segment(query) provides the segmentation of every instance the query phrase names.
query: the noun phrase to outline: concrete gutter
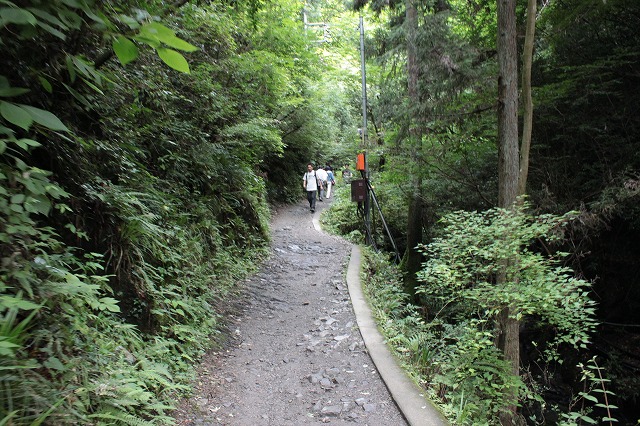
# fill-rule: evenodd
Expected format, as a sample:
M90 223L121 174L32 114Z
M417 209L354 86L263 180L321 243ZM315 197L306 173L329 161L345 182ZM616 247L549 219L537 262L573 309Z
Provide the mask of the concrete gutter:
M424 392L407 375L399 366L398 362L394 357L386 345L383 337L379 331L373 318L371 310L363 294L360 278L361 262L361 252L359 247L353 245L347 272L347 283L358 326L368 351L379 373L396 403L410 426L444 426L449 424L433 404L424 396Z

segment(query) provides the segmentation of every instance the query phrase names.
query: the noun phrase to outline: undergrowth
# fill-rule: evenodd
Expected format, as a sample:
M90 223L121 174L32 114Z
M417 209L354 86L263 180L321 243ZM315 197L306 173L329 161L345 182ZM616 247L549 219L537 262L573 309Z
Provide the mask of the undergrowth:
M22 148L9 142L4 153L7 160L1 164L0 237L2 253L0 312L0 424L25 425L49 424L142 425L173 424L171 413L176 396L188 390L192 374L191 364L215 341L221 305L236 294L235 283L254 269L253 261L261 255L267 240L250 248L232 244L222 238L213 215L180 214L171 216L162 213L167 204L176 209L178 201L152 190L142 194L118 185L87 195L107 205L102 210L109 220L117 220L121 230L106 256L67 245L54 229L40 224L47 215L63 220L72 200L66 192L48 178L49 173L26 165L15 156ZM136 298L115 283L133 282ZM68 228L82 241L88 236L69 223Z
M361 220L358 214L357 208L357 204L351 201L350 196L351 186L340 178L332 189L332 194L333 200L331 208L323 211L321 217L321 222L324 228L343 237L352 242L357 244L363 242L363 234L361 228Z
M448 225L425 251L427 260L421 273L421 306L412 305L408 296L403 290L402 271L390 262L387 254L364 249L364 289L377 322L390 347L413 379L423 387L452 423L463 425L497 425L503 408L515 403L527 408L527 421L533 424L543 424L548 416L564 419L562 424L591 423L597 421L614 422L613 392L608 389L603 369L592 359L585 368L582 364L584 388L567 407L548 407L542 396L550 382L530 374L513 375L511 367L496 346L496 329L493 311L502 298L521 301L519 318L531 317L527 326L551 324L555 333L551 339L530 342L540 350L532 362L548 376L552 376L551 366L562 362L561 355L585 347L595 324L593 317L593 303L588 297L588 283L570 276L567 268L556 266L563 253L547 258L531 250L527 242L536 238L557 241L567 217L540 216L534 219L520 209L510 213L498 209L483 213L457 212L442 220ZM518 256L518 264L526 266L510 272L519 276L508 293L506 288L497 289L491 280L495 265L499 265L503 256ZM498 236L510 235L511 244L503 244ZM572 305L572 312L566 312L568 304Z

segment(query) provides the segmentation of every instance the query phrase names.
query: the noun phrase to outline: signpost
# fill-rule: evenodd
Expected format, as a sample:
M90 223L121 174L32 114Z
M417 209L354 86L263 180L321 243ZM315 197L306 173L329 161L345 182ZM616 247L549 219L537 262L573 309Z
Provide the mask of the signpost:
M356 170L360 170L365 183L364 215L364 219L366 231L366 243L370 245L374 243L371 230L370 207L369 184L369 173L366 152L368 145L367 118L367 102L366 79L365 54L364 45L364 27L363 18L361 15L359 19L360 37L361 69L362 81L362 110L363 122L361 134L361 146L362 152L358 154L358 158Z

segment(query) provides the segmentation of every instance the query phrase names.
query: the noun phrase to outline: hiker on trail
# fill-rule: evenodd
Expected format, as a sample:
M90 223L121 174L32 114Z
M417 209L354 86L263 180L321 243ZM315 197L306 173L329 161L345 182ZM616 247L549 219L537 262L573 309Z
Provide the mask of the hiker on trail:
M312 163L307 163L307 172L303 176L303 187L306 192L310 208L310 212L315 212L316 202L316 194L318 190L318 180Z
M332 186L335 185L335 181L333 172L329 165L324 168L327 172L327 182L326 199L330 198Z
M318 200L322 202L324 197L324 192L326 188L327 177L327 173L324 169L323 167L319 166L316 171L317 178L318 182Z

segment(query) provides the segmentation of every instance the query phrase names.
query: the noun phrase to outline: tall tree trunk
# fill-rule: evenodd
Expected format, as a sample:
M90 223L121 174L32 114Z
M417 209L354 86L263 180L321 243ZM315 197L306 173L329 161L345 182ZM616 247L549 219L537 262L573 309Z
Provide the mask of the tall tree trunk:
M517 120L518 108L518 82L517 61L515 0L498 0L498 37L497 42L499 67L498 86L498 112L499 194L498 203L499 207L510 208L516 199L518 187L519 171L518 140L518 124Z
M498 201L499 207L511 208L516 200L518 191L519 169L517 108L518 104L518 82L517 61L515 0L498 0L497 8L498 22L498 31L497 44L499 68L498 85L498 112L499 194ZM519 375L519 324L509 313L513 314L511 307L505 307L497 318L498 332L497 344L503 355L505 360L511 363L513 374ZM513 425L517 408L515 403L505 407L505 412L500 415L501 425ZM505 273L498 275L498 281L510 279ZM506 260L504 267L511 261Z
M526 187L528 175L530 147L531 143L533 108L531 84L531 70L532 66L537 6L536 0L528 0L525 41L524 45L523 54L522 87L522 94L524 110L523 113L523 126L520 156L520 170L518 188L518 195L524 195L526 192Z
M422 221L423 203L421 194L414 194L409 205L409 209L407 227L407 248L402 261L402 268L405 272L404 279L404 291L411 296L411 303L417 302L416 297L417 273L420 269L422 264L422 256L415 248L418 244L422 243Z
M404 279L404 289L415 301L415 290L417 283L416 273L420 270L422 258L420 253L414 248L422 242L422 211L423 207L422 196L422 186L421 171L419 165L419 152L421 144L421 134L420 119L415 111L419 101L418 88L419 69L417 56L416 35L418 26L417 11L413 0L406 0L406 9L407 64L408 82L408 92L410 103L414 108L411 113L410 127L409 131L410 137L410 152L411 166L418 168L411 176L412 189L407 226L407 246L402 265L405 272Z

